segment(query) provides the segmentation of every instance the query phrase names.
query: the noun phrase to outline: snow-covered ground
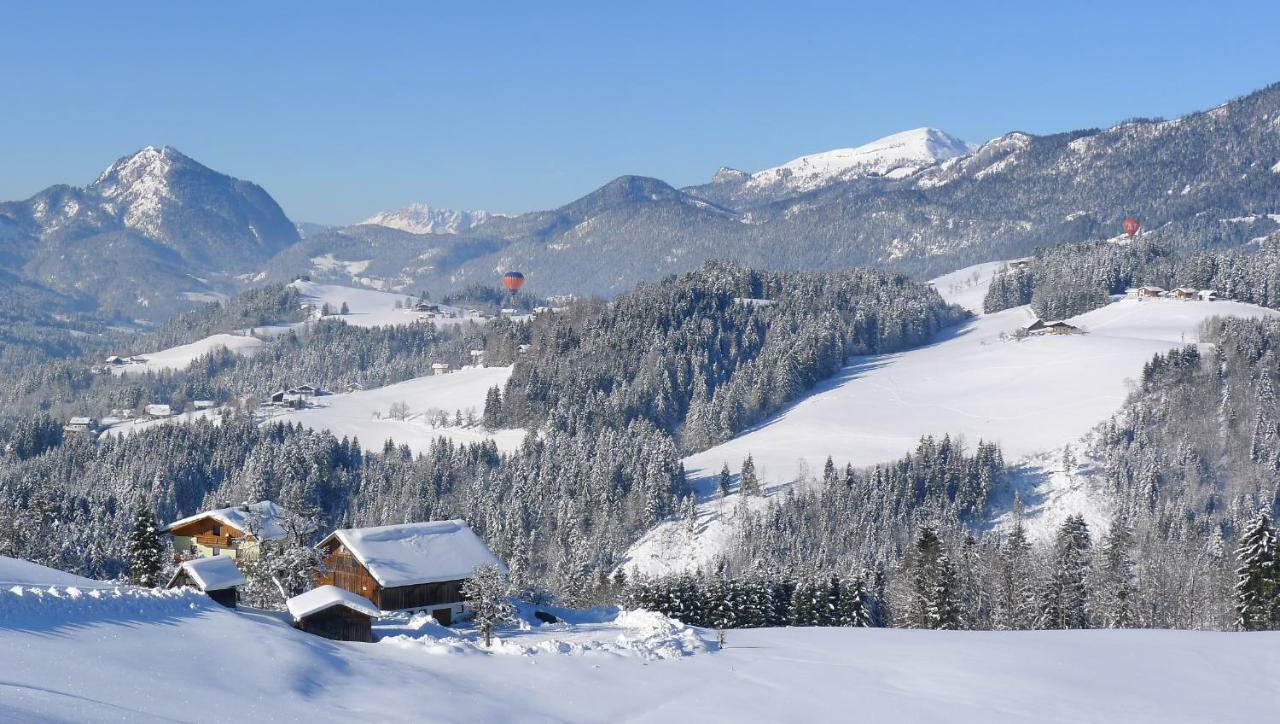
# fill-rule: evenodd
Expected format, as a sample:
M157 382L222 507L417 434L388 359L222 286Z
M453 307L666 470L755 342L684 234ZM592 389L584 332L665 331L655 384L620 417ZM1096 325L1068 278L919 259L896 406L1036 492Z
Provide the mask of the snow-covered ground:
M221 347L238 354L254 354L264 345L263 340L247 335L222 333L209 336L192 343L173 347L155 352L135 355L147 361L139 363L133 363L112 367L113 374L122 375L142 374L146 372L159 372L167 370L185 370L197 359Z
M447 437L458 443L470 443L492 438L503 451L518 448L525 433L521 430L486 431L482 426L466 427L452 424L456 411L473 411L477 419L482 415L487 390L494 386L502 387L511 374L511 367L467 367L445 375L426 376L379 388L316 397L312 399L312 406L303 410L281 409L267 411L265 420L297 422L311 429L328 430L338 437L357 437L365 447L380 447L388 439L407 445L415 452L425 452L436 438ZM392 406L398 403L407 404L408 414L404 419L391 419ZM436 427L431 420L440 412L448 413L450 425Z
M974 265L936 278L929 282L946 301L960 306L975 314L981 314L983 310L983 301L993 277L1008 264L1005 260Z
M408 324L427 319L427 314L404 308L406 300L417 302L413 296L347 286L323 284L299 280L290 284L299 290L305 302L320 310L327 303L335 316L326 318L339 319L354 326L365 327L392 326ZM469 321L480 323L484 321L480 316L456 307L439 305L440 311L430 321L439 326L459 324ZM337 315L344 302L348 305L349 313L345 315Z
M679 522L667 522L650 531L631 549L626 567L653 575L705 566L717 554L732 531L733 496L723 502L713 498L714 477L725 463L736 474L747 456L752 455L759 477L769 491L778 491L808 473L819 474L828 455L842 468L847 462L859 467L890 461L914 448L922 435L962 435L971 447L980 440L999 442L1009 463L1025 462L1036 469L1029 476L1055 486L1055 496L1041 495L1045 502L1083 500L1077 482L1050 475L1054 451L1075 442L1119 409L1144 365L1154 354L1196 341L1201 322L1215 316L1260 317L1280 314L1254 305L1227 301L1207 302L1166 299L1125 299L1068 320L1088 332L1084 335L1031 337L1017 342L1010 335L1035 319L1028 306L976 317L942 332L933 344L906 352L858 358L793 406L730 441L684 459L684 463L702 498L698 535L690 537ZM943 298L966 305L980 301L997 265L982 264L933 281ZM1047 527L1033 524L1033 534L1040 535Z
M476 645L474 635L427 624L398 633L380 628L384 638L376 644L333 642L294 630L276 614L223 608L192 591L23 587L0 589L0 720L17 722L296 721L314 722L401 721L657 722L690 721L1097 722L1234 722L1271 720L1280 704L1280 633L1243 634L1163 631L949 632L876 629L767 629L730 631L722 650L711 635L648 613L632 612L602 620L502 632L492 652Z

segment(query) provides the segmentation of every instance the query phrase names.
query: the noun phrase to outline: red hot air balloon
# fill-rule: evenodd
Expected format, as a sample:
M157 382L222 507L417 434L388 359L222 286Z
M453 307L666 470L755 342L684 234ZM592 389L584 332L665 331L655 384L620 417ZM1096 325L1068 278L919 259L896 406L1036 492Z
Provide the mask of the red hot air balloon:
M525 277L520 271L509 271L504 275L502 280L504 285L509 291L513 295L518 292L525 282Z
M1134 237L1139 230L1141 225L1140 220L1134 217L1126 217L1123 222L1123 230L1130 238Z

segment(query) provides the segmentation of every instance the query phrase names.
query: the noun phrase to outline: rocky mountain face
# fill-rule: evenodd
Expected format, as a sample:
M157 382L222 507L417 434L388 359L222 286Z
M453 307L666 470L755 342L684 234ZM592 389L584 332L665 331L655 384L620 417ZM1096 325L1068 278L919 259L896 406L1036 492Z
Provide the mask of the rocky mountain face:
M412 204L395 210L380 212L361 222L364 225L377 225L417 234L453 234L468 231L491 218L505 216L482 210L455 210L435 208L425 204Z
M1280 84L1212 109L1172 120L1136 119L1112 127L1041 136L1014 132L974 148L940 131L925 129L898 134L866 146L812 155L756 173L721 168L710 184L677 189L656 179L623 177L560 209L489 221L457 235L424 237L410 258L382 258L382 267L396 269L387 282L434 289L493 282L502 270L520 269L540 293L616 293L641 281L693 269L709 258L727 258L763 268L785 269L877 265L927 277L977 262L1025 255L1041 245L1118 236L1124 216L1140 216L1145 230L1176 246L1192 249L1242 245L1266 233L1269 216L1280 213ZM342 246L333 239L325 251L344 259Z
M0 263L13 274L64 294L79 295L87 305L130 317L158 320L210 292L212 278L253 270L300 239L298 231L267 192L255 184L217 173L168 146L159 149L149 146L112 164L86 187L53 186L24 201L0 203Z

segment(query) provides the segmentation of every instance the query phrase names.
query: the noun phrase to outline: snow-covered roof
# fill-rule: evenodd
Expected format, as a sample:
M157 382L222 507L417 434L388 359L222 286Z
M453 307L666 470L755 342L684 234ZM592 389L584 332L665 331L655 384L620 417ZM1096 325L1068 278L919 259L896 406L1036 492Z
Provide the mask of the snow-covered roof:
M1198 291L1196 288L1184 287L1178 287L1173 291L1184 293L1195 293Z
M505 572L507 568L463 520L447 520L351 529L339 529L320 543L322 547L335 538L362 563L376 581L385 588L469 578L477 566L493 565Z
M184 562L180 565L179 572L175 574L175 580L180 572L185 572L202 591L215 591L245 585L247 581L235 563L234 557L226 556L213 556L193 559ZM172 579L169 586L174 585Z
M171 407L166 404L148 404L145 408L146 414L154 416L170 416L172 413Z
M269 501L261 501L256 503L201 512L173 522L164 527L164 532L210 516L222 523L245 533L249 532L251 518L255 518L258 528L257 537L262 540L270 540L283 537L287 534L279 522L286 511Z
M286 606L291 616L297 621L305 617L332 607L341 605L356 611L375 617L381 612L371 601L359 595L332 585L325 585L286 600Z
M69 418L69 424L74 425L89 425L93 423L93 418L89 417L81 416L78 416Z

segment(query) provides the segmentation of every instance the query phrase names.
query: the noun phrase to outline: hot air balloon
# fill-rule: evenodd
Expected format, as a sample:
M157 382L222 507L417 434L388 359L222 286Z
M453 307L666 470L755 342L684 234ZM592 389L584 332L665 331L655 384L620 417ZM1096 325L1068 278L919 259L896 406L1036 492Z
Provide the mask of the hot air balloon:
M1140 228L1141 224L1140 220L1134 217L1126 217L1123 222L1123 231L1131 238L1137 234Z
M516 294L525 283L525 277L520 271L509 271L503 277L502 282L512 295Z

